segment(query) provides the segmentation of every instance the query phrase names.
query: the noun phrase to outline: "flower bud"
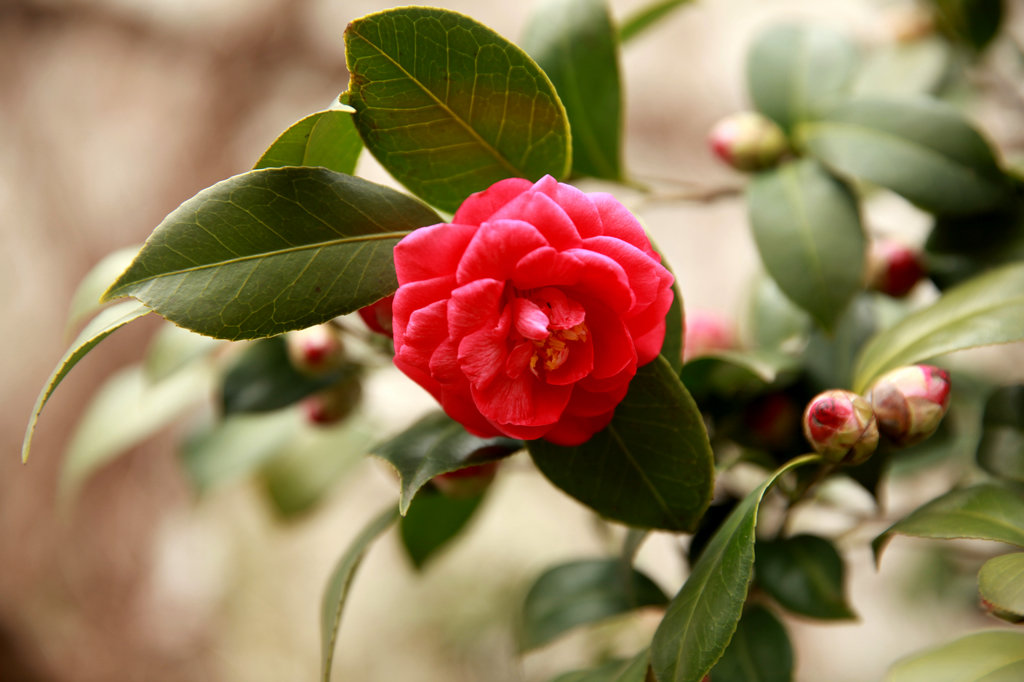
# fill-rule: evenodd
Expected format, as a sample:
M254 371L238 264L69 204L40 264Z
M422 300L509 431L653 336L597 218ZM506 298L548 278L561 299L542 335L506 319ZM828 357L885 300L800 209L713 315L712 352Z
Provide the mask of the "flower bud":
M893 240L876 240L872 245L869 255L868 266L868 283L870 288L896 298L902 297L909 293L913 288L925 275L925 268L917 252L904 244Z
M305 399L301 405L308 422L314 425L327 426L341 422L350 415L358 404L362 396L362 389L360 376L357 367L353 365L353 372L344 372L345 376L339 381L331 386Z
M916 365L896 369L884 375L874 383L867 395L877 417L879 430L899 446L909 446L928 438L938 427L948 408L950 393L950 376L945 370L929 365Z
M358 313L368 327L373 331L388 337L393 337L392 322L392 306L395 295L392 295L379 300L368 306L359 309Z
M285 334L289 359L294 367L299 371L310 376L321 376L337 369L345 362L345 354L338 330L329 324L322 324Z
M981 605L984 610L991 615L1004 621L1014 624L1024 622L1024 616L1013 611L1002 609L986 599L982 598Z
M734 336L727 321L721 316L716 313L705 310L688 310L686 315L684 335L684 362L701 355L718 350L726 350L735 347Z
M764 116L755 112L746 111L733 114L719 121L712 129L709 135L709 143L714 153L727 164L740 171L756 171L774 166L788 149L788 144L784 133L776 123Z
M437 475L431 479L432 483L437 490L446 496L453 499L465 499L478 496L483 493L493 480L500 462L495 460Z
M803 428L805 436L816 451L832 462L853 465L866 461L877 447L879 436L877 423L870 403L860 396L849 391L835 389L823 392L814 398L805 409L803 417Z

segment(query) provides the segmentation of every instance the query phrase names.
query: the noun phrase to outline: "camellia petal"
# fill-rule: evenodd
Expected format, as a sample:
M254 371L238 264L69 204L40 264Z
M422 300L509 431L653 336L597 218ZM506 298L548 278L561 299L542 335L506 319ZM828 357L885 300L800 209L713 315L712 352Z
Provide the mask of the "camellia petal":
M600 234L622 240L640 249L660 264L661 259L651 246L650 241L639 222L626 208L611 195L606 193L594 193L589 195L599 213L603 230ZM599 236L588 234L584 235L581 231L581 236Z
M394 249L395 268L399 281L415 281L453 275L466 248L477 230L476 226L440 224L417 229L399 242Z
M515 264L531 252L547 245L547 241L533 225L524 221L508 219L487 221L478 228L459 263L456 273L457 280L461 285L481 278L506 280L511 278Z
M580 246L582 240L576 226L564 209L548 196L539 192L530 192L522 195L504 206L493 219L509 217L527 222L536 227L552 247L561 250Z

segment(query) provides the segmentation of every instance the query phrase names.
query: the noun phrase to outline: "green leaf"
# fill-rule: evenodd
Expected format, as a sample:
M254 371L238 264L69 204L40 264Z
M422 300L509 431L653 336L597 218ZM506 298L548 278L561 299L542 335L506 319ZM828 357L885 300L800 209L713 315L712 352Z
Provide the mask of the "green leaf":
M982 436L977 449L977 459L979 466L996 476L1010 480L1024 483L1024 384L999 388L990 397L986 404L984 411Z
M1002 24L1004 13L1003 0L930 0L934 8L937 27L944 33L955 40L972 48L977 51L984 49L997 35Z
M468 497L453 497L435 492L425 492L417 495L401 520L399 525L402 542L407 554L417 570L422 569L426 562L458 534L470 520L483 499L484 494Z
M886 682L1017 682L1024 678L1024 633L1002 630L993 630L971 634L947 644L936 647L900 660L891 667L885 679Z
M270 415L239 415L213 421L193 432L183 442L180 454L184 468L197 492L202 495L217 487L239 480L256 471L271 458L279 454L296 436L302 423L299 411L281 411Z
M961 216L941 216L937 218L925 244L925 253L928 275L940 289L946 289L974 276L981 274L989 268L1024 259L1024 211L1019 202L996 211L984 214Z
M832 543L823 538L810 535L797 535L790 538L760 541L756 546L756 580L781 606L794 613L813 618L829 620L851 619L855 617L847 602L845 595L845 568L843 560Z
M783 24L772 27L757 36L748 53L746 65L747 86L756 109L775 121L788 132L798 122L813 116L822 106L831 102L847 91L856 70L858 57L856 49L846 35L829 29L817 26Z
M144 364L144 369L150 381L159 381L196 362L203 360L225 343L221 341L193 333L181 327L171 324L164 324L154 336L147 349Z
M132 321L148 313L149 309L135 302L125 302L103 310L84 328L58 363L38 396L28 423L22 445L22 462L27 461L35 429L40 415L52 394L75 365L99 343L113 332Z
M326 587L321 604L321 682L330 682L332 665L335 655L336 643L343 610L352 581L363 558L372 543L393 525L399 517L396 507L390 506L371 520L338 560Z
M665 605L669 599L650 578L618 559L614 558L580 560L562 564L548 570L537 579L529 591L524 602L520 649L524 651L545 645L571 629L581 625L593 623L643 607Z
M363 145L352 121L351 111L325 110L303 118L284 131L266 151L256 164L254 169L290 166L322 167L337 172L351 175L354 171Z
M808 314L792 302L780 289L772 278L764 275L757 277L747 304L746 317L746 327L753 347L769 350L789 349L802 346L803 341L812 325Z
M1016 263L994 270L948 290L933 304L909 315L892 327L874 336L861 350L854 372L854 392L863 393L874 379L891 369L924 361L954 351L980 346L1010 342L1024 339L1024 263Z
M877 46L868 54L852 88L852 95L874 97L884 96L899 97L933 94L939 90L949 74L953 56L948 42L936 36L931 36L908 42L899 42Z
M405 515L417 491L434 476L505 457L522 448L522 442L505 437L481 438L471 435L459 424L442 412L434 412L422 418L400 434L373 448L372 453L388 461L396 470L401 480L400 512Z
M656 0L636 11L623 21L619 31L619 38L622 43L626 43L656 24L675 10L694 1L692 0Z
M394 245L414 228L440 222L438 215L413 199L381 185L320 168L285 167L253 171L230 178L200 192L171 213L155 230L131 266L105 294L106 299L132 295L171 321L202 334L234 340L261 337L310 326L353 311L392 293L397 288L392 253Z
M1018 552L995 557L987 561L980 570L978 577L980 596L997 610L1024 619L1024 553Z
M821 460L818 455L808 455L792 460L777 470L740 502L708 543L680 591L672 600L652 642L652 668L659 682L699 682L722 655L730 641L740 619L753 571L755 531L758 510L763 496L779 477L791 469Z
M954 490L924 505L890 527L872 542L876 563L880 561L882 552L894 534L937 539L971 538L1003 542L1024 547L1024 499L1005 488L990 484L984 484L967 488Z
M665 318L666 332L660 353L669 363L672 368L677 374L681 371L683 364L685 317L683 306L683 301L677 280L673 284L673 300Z
M645 682L649 679L648 674L650 651L646 649L632 659L618 660L611 661L593 669L575 671L563 674L551 680L551 682Z
M625 398L617 407L610 425L582 445L572 447L558 446L543 440L528 441L527 447L536 465L553 484L607 518L637 527L692 531L709 503L713 484L713 457L701 414L693 400L665 358L661 356L637 370Z
M114 374L99 390L76 426L67 450L59 481L60 495L66 499L74 494L88 477L117 456L178 419L186 410L207 397L213 384L213 370L208 364L194 366L158 382L150 382L141 366L131 366Z
M1008 199L1008 184L988 143L961 114L948 105L933 100L921 99L865 99L848 101L831 109L818 120L802 123L796 130L797 143L837 173L886 187L930 212L948 214L976 213L991 209Z
M521 45L550 78L564 106L571 127L573 169L575 173L619 181L622 177L621 156L621 128L622 124L618 34L612 22L605 0L546 0L533 11Z
M75 327L87 317L94 314L103 307L100 299L109 286L130 264L140 249L140 245L133 245L113 252L107 255L94 266L90 270L81 281L76 289L71 302L68 323L68 329Z
M487 27L463 15L446 10L423 7L403 7L372 14L350 23L345 32L346 58L351 77L349 87L350 103L356 110L354 122L367 147L387 171L419 197L444 210L454 212L468 195L507 177L526 177L534 181L547 174L560 178L568 174L571 166L571 140L566 112L546 75L522 50Z
M826 329L831 329L849 302L861 287L864 267L865 239L856 198L848 186L830 174L817 162L807 159L785 164L777 169L756 175L747 188L748 207L753 234L765 268L781 289L792 301L807 311Z
M712 671L712 679L716 682L790 682L793 678L793 651L785 627L772 612L763 606L752 605L743 613L731 642Z

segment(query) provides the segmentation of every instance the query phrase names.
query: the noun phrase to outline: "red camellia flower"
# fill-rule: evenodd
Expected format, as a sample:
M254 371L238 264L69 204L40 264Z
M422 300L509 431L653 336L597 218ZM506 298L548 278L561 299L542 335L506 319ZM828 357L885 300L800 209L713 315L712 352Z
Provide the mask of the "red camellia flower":
M470 197L460 206L451 223L419 228L396 245L394 253L399 287L392 306L396 365L437 399L448 414L477 436L489 437L501 434L520 439L543 438L560 445L578 445L608 424L638 367L656 358L665 335L665 316L672 300L672 276L663 266L636 218L608 193L587 194L547 176L534 184L524 179L505 179Z

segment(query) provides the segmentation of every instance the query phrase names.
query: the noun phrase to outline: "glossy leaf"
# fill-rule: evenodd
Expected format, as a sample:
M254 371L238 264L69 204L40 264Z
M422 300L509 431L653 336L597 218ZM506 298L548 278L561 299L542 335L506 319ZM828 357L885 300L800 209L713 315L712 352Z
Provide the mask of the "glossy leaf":
M981 467L996 476L1010 480L1024 483L1024 384L999 388L992 395L986 403L982 427L982 436L977 449L977 461Z
M666 332L660 353L669 363L672 368L677 374L681 371L683 364L685 317L682 298L677 279L673 284L674 297L666 316Z
M537 467L557 487L609 519L638 527L692 531L709 503L713 482L713 456L700 412L666 359L660 356L652 362L640 368L631 383L626 397L617 407L610 425L582 445L573 447L558 446L542 440L528 441L527 447Z
M983 484L972 487L954 490L922 506L875 538L872 545L878 563L885 547L895 534L926 538L943 539L968 538L998 541L1024 547L1024 498L1004 488L990 484Z
M831 542L823 538L810 535L798 535L787 538L757 542L755 569L757 583L782 606L793 613L818 619L833 620L855 618L845 596L845 566L841 557Z
M618 35L604 0L545 0L532 12L521 45L550 78L565 108L571 128L573 173L614 180L621 180L621 97L618 50Z
M588 559L562 564L546 571L534 583L524 601L520 648L524 651L542 646L575 627L593 623L643 607L665 605L669 599L650 578L618 559Z
M854 391L860 393L867 389L872 381L888 370L924 361L953 351L980 346L1010 342L1024 339L1024 263L1016 263L984 274L947 291L933 304L909 315L892 327L874 336L861 351L854 372Z
M748 53L746 65L747 86L756 109L775 121L786 130L790 130L795 124L812 116L824 105L831 103L848 90L857 67L858 55L853 43L843 34L820 26L781 24L770 28L757 36Z
M849 302L860 288L863 276L866 241L855 196L847 185L830 174L818 163L810 159L792 162L756 176L747 188L748 207L753 234L762 260L768 273L791 300L809 313L826 329L831 329Z
M422 569L425 563L459 534L473 516L483 499L483 495L467 497L452 497L435 492L424 492L416 497L399 523L400 533L404 549L416 569Z
M346 58L350 73L349 102L356 110L354 122L368 149L389 172L416 195L446 211L454 212L466 197L506 177L526 177L534 181L547 174L560 178L568 174L571 166L571 142L566 112L546 75L521 49L478 22L452 11L425 7L403 7L369 15L351 22L345 32Z
M331 671L335 655L336 643L340 627L342 614L350 587L360 563L371 545L376 540L394 524L399 517L396 507L389 506L386 510L375 516L353 541L339 559L331 575L322 598L321 611L321 682L330 682Z
M372 453L388 461L396 470L401 480L400 511L404 516L417 491L434 476L505 457L522 448L522 442L505 437L481 438L469 434L463 427L442 412L434 412L422 418L403 432L373 449Z
M166 378L198 361L202 361L226 342L193 333L186 329L167 323L162 325L151 341L144 360L144 369L148 378L155 382Z
M851 89L854 96L880 96L903 97L917 95L934 94L946 79L952 64L952 51L948 42L937 36L931 36L907 42L899 42L877 46L866 58Z
M793 678L793 652L789 637L784 626L774 614L763 606L753 605L744 612L733 637L721 658L712 671L712 679L716 682L791 682Z
M171 213L155 230L131 266L104 295L108 299L131 295L175 323L203 334L233 340L262 337L311 326L363 307L393 292L397 286L392 255L394 244L416 227L441 222L437 214L413 199L381 185L320 168L285 167L253 171L232 177L200 192Z
M989 559L981 568L978 577L980 596L990 605L999 611L1024 619L1024 551L999 556Z
M128 267L140 249L141 245L134 245L114 251L103 258L94 266L90 270L80 282L73 295L70 307L68 323L69 329L75 327L86 318L98 312L104 305L100 301L103 294L114 280Z
M354 172L363 145L352 121L352 111L333 109L315 113L300 120L284 131L266 151L253 169L290 166L322 167L341 173L350 174Z
M740 502L708 543L680 591L672 600L652 642L652 668L659 682L700 682L722 655L730 641L740 619L753 572L755 528L760 503L767 490L787 471L805 464L821 461L817 455L809 455L792 460L772 474Z
M899 661L891 667L884 682L1017 682L1024 678L1024 633L1002 630L992 630L968 635L952 642L912 655Z
M132 366L113 374L94 396L75 428L65 456L59 483L61 496L73 495L87 478L118 456L181 417L184 412L206 398L212 386L213 370L208 364L194 366L158 382L150 382L141 366Z
M950 106L934 100L922 99L863 99L849 101L832 108L818 120L801 123L796 132L798 144L837 173L886 187L931 213L964 214L990 210L1008 199L1008 186L990 146L962 115Z
M619 36L622 43L631 40L659 22L675 10L693 2L693 0L656 0L634 12L623 21L619 32Z
M632 659L622 660L614 660L592 669L575 671L563 674L551 680L550 682L646 682L650 679L648 673L650 652L646 649Z
M28 423L23 441L21 454L23 462L27 461L34 433L40 414L55 390L75 365L99 343L113 332L132 321L150 312L145 306L134 302L125 302L103 310L84 328L58 363L37 398Z

